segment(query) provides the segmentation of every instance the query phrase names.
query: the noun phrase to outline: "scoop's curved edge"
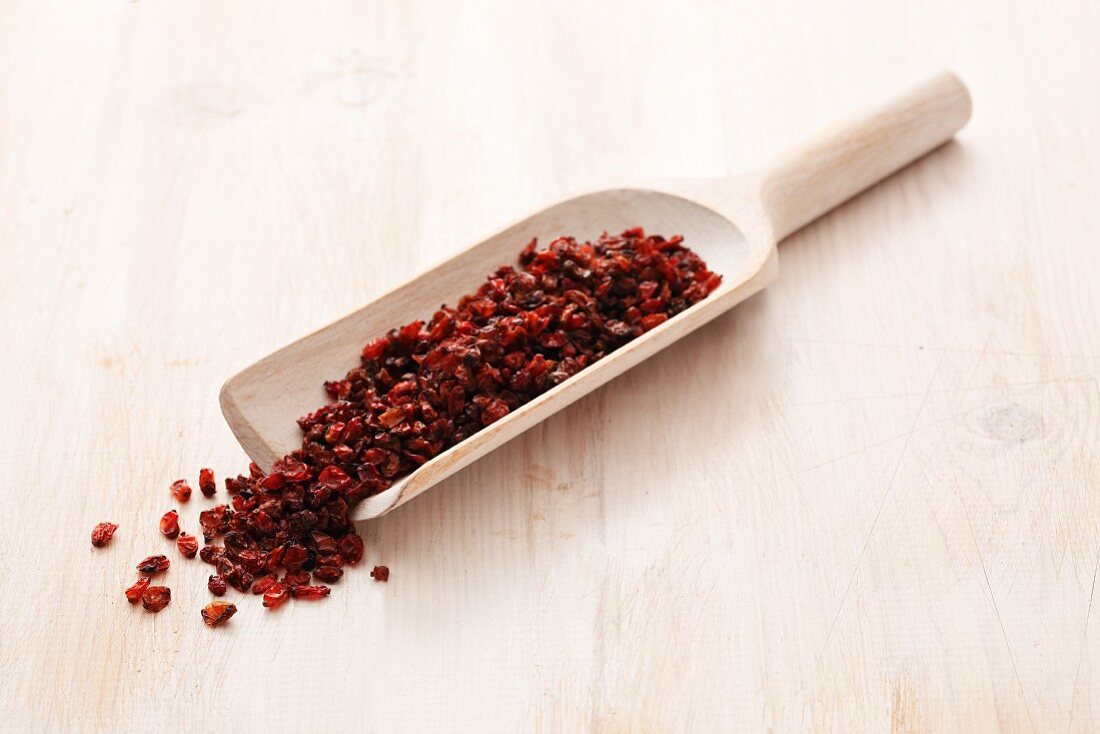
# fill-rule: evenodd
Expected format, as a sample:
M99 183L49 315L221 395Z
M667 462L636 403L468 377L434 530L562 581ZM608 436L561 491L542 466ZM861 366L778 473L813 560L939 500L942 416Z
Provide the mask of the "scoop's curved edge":
M222 414L234 435L250 459L267 471L279 456L275 450L262 439L240 407L237 397L240 383L244 381L248 368L232 377L224 383L219 392L219 404Z

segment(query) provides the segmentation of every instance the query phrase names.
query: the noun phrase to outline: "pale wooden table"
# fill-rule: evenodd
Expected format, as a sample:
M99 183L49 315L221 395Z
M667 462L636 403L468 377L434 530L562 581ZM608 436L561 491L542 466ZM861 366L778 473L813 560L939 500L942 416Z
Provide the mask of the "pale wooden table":
M1093 2L762 2L591 6L587 3L174 4L5 2L0 12L0 221L3 420L0 424L0 728L8 730L368 731L1002 730L1084 731L1100 727L1100 631L1090 618L1100 557L1100 386L1099 7ZM176 598L159 617L131 609L120 594L137 559L162 547L156 528L171 480L209 463L222 476L247 464L217 410L217 388L230 373L537 206L603 178L705 176L746 167L843 111L939 66L953 67L972 87L976 115L959 140L797 235L781 248L781 280L760 296L393 514L362 526L370 561L392 566L388 586L356 570L322 603L267 613L250 597L230 626L211 632L198 619L208 566L178 562L168 574ZM102 518L122 524L109 550L90 550L88 532ZM187 528L204 502L197 496L182 515Z

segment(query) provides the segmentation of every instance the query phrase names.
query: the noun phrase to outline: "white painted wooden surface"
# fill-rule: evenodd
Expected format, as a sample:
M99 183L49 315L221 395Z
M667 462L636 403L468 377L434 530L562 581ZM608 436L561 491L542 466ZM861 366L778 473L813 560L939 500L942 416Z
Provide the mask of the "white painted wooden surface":
M5 3L0 9L0 384L4 385L0 447L0 721L10 730L309 730L323 727L378 731L960 730L1084 730L1100 728L1100 636L1090 616L1100 555L1099 430L1100 221L1098 9L1093 2L851 2L639 3L324 3ZM267 613L250 597L229 627L211 632L199 623L207 566L179 561L168 574L174 602L158 617L130 609L120 594L137 559L163 547L155 532L171 480L211 464L221 476L245 464L217 408L217 387L232 372L563 193L609 178L712 176L744 169L839 113L938 66L956 69L972 88L976 113L959 140L793 237L781 250L781 279L763 293L406 506L363 526L370 561L392 566L388 586L352 572L326 602ZM93 552L87 534L103 518L122 525L111 548ZM182 515L190 528L204 500L195 497Z

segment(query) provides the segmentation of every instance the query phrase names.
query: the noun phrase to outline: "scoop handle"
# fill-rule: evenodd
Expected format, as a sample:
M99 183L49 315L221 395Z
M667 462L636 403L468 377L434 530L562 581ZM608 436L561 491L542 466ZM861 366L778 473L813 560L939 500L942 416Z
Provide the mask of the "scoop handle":
M947 141L966 124L971 114L971 99L965 84L953 73L945 71L934 75L896 95L839 121L782 154L763 169L760 180L760 197L771 223L775 240L779 241L847 200Z

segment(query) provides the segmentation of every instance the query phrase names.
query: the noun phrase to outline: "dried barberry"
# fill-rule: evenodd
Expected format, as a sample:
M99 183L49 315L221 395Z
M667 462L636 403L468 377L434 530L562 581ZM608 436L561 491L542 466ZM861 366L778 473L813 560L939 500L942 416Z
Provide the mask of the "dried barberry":
M169 588L161 586L150 586L144 590L141 596L142 605L148 611L155 613L159 612L169 604L171 597L171 593Z
M382 565L380 566L375 566L371 572L371 577L380 582L384 582L388 581L389 574L389 570L387 566Z
M199 488L202 494L206 497L213 497L216 492L216 484L213 471L208 468L202 468L199 473Z
M228 621L237 612L237 607L231 603L217 601L207 604L201 611L201 616L203 621L207 626L216 627Z
M208 589L210 593L216 596L223 596L227 590L227 584L224 578L219 575L210 575L208 579Z
M315 579L326 583L335 583L342 577L344 572L341 568L333 566L316 567L312 572Z
M178 537L177 544L178 551L186 558L194 558L198 551L198 541L196 537L183 531Z
M137 566L137 570L142 573L153 574L161 573L169 568L170 563L166 556L162 555L153 555L142 560Z
M178 514L176 510L170 510L163 515L159 523L160 532L166 537L170 539L175 539L179 534L180 530L178 520Z
M328 596L331 591L327 586L319 585L297 585L290 588L291 595L297 599L317 600Z
M255 576L241 567L237 567L226 576L226 580L229 585L238 591L243 593L249 591Z
M149 585L151 579L147 577L141 577L133 585L126 589L125 596L130 604L136 604L141 601L142 595L145 590Z
M269 608L275 608L282 605L290 598L289 587L285 584L281 582L277 582L270 587L263 595L263 606Z
M309 572L303 571L293 571L285 574L282 580L283 583L290 587L306 585L310 582L310 576Z
M181 479L173 482L170 488L170 492L177 501L182 503L186 502L190 499L192 492L191 488L185 479Z
M105 547L111 540L118 527L117 523L101 522L94 527L91 536L91 542L94 547Z
M223 557L225 552L223 547L219 546L205 546L200 549L199 554L200 559L204 562L213 565L215 564Z
M199 522L205 542L209 543L215 536L228 532L232 514L227 505L219 505L199 513Z
M349 565L356 565L362 558L364 554L364 544L362 540L358 535L353 534L349 534L341 538L338 544L340 553Z
M269 574L256 578L252 585L251 590L254 595L260 595L265 593L278 582L278 577L273 574Z

